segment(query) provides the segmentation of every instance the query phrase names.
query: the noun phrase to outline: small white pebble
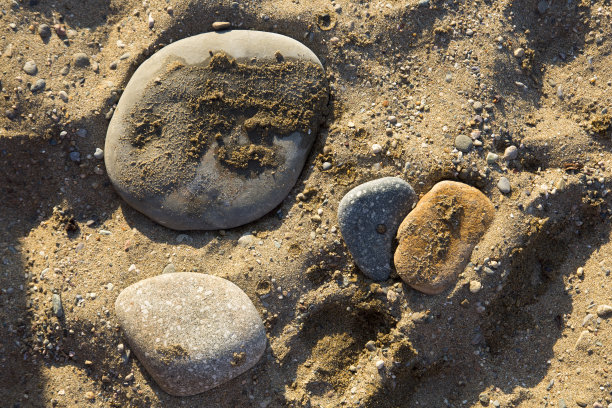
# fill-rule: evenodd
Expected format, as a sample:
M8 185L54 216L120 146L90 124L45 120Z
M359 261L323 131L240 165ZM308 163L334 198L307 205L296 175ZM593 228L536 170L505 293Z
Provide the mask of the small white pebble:
M380 153L382 150L382 146L378 144L373 144L371 148L373 153L376 154Z
M482 284L478 281L470 281L469 285L469 289L471 293L476 293L480 291L482 287Z
M378 360L376 363L376 367L378 370L382 370L383 369L385 365L384 366L384 361L382 360Z

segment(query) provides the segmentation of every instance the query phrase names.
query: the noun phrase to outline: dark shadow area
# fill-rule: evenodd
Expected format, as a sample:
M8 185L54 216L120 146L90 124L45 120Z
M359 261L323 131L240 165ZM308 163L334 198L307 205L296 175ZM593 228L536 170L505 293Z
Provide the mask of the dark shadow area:
M75 241L81 234L80 223L94 211L88 203L85 183L77 184L79 170L78 165L68 159L69 141L59 142L54 138L29 137L17 133L0 138L0 194L2 201L0 208L0 248L3 268L0 277L0 285L3 289L0 295L0 320L6 334L0 346L0 382L2 386L0 396L7 406L13 407L28 406L44 406L45 402L42 391L44 385L38 375L40 365L60 364L68 359L68 351L62 346L67 332L65 321L54 316L50 306L48 310L40 310L39 306L48 302L35 300L42 297L51 300L52 294L61 294L63 285L57 281L51 284L46 281L52 273L45 263L36 262L34 252L26 252L22 247L21 240L42 223L70 241ZM50 244L39 249L47 254L54 249ZM112 208L112 201L101 207ZM58 173L65 177L55 177Z
M24 11L33 11L41 14L49 25L58 24L63 24L68 28L89 28L94 29L109 23L110 17L115 11L111 4L111 0L81 0L77 2L66 0L55 1L52 6L51 2L43 0L26 0L20 8ZM65 39L65 35L59 37ZM17 9L14 5L13 10Z
M578 2L548 2L548 7L538 11L539 0L519 0L511 3L504 11L505 19L511 20L515 27L513 34L519 39L517 43L512 37L505 42L493 69L496 75L490 79L496 84L496 89L502 93L517 93L522 98L529 101L533 106L537 106L542 95L542 83L546 67L553 65L561 66L573 60L575 56L583 52L585 41L586 31L574 29L581 25L581 21L590 19L589 8ZM514 50L520 47L525 50L523 57L518 58L513 55ZM522 82L527 88L522 89L514 81ZM517 71L521 71L523 75L516 75Z

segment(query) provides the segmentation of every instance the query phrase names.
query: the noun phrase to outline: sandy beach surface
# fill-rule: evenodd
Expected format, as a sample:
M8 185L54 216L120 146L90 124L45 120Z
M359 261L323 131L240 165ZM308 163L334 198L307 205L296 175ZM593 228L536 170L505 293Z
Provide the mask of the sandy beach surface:
M0 5L0 401L1 407L482 407L607 407L612 401L612 307L612 245L610 241L612 170L612 74L610 2L599 0L442 1L274 0L246 1L206 0L1 0ZM175 231L157 224L122 201L109 181L102 156L109 119L132 73L153 53L176 40L209 31L215 21L229 22L232 28L285 34L309 47L323 63L330 89L328 112L297 183L277 208L248 225L221 231ZM156 384L133 354L117 321L113 305L120 292L133 283L160 274L171 263L176 271L209 273L232 281L248 295L264 321L268 342L262 358L251 370L214 389L191 397L172 397ZM339 231L337 211L341 197L358 184L388 176L403 178L420 197L442 180L456 180L478 188L495 206L494 218L453 285L438 295L426 295L405 284L395 271L382 283L367 279L356 266ZM62 299L63 317L53 312L54 299Z

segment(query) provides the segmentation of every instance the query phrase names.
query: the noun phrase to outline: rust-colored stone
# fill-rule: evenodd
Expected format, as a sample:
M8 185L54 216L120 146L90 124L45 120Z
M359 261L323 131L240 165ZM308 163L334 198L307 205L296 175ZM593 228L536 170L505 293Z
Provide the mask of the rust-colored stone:
M494 212L493 204L485 195L475 188L462 183L450 181L439 182L426 194L421 199L416 206L406 217L398 229L397 238L399 243L394 256L395 267L401 278L413 288L427 294L439 294L455 282L458 274L465 268L474 247L484 234L493 220Z

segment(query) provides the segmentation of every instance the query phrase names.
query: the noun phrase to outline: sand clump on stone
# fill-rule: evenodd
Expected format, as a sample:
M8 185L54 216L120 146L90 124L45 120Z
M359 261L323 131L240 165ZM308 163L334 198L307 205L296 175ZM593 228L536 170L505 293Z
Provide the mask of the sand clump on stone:
M428 294L438 294L453 284L458 274L462 271L469 260L472 250L493 221L494 209L489 199L473 187L460 183L449 181L444 181L437 184L419 200L416 206L401 223L397 232L398 245L394 257L394 263L400 277L413 288Z

